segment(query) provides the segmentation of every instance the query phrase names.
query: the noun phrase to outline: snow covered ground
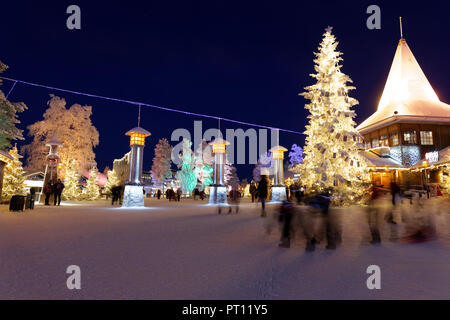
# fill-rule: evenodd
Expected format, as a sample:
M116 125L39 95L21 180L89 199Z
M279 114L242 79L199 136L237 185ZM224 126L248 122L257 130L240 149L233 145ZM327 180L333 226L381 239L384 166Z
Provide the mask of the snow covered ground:
M427 200L425 208L435 215L439 237L435 241L412 244L388 242L388 229L382 229L383 245L373 246L368 244L368 228L363 211L359 207L339 209L343 225L343 244L336 250L326 250L321 243L315 252L305 252L302 240L294 241L290 249L278 248L279 234L276 227L270 235L265 232L270 219L259 218L259 206L244 201L238 215L218 214L215 208L201 201L185 200L179 203L151 199L147 204L150 208L138 210L113 208L105 201L76 205L70 203L60 207L37 206L34 211L22 213L9 213L6 206L0 206L0 299L450 299L450 226L449 201L446 206L436 200ZM66 267L77 264L81 269L81 290L68 290L66 286ZM381 290L368 290L366 284L367 277L366 268L373 264L381 267Z

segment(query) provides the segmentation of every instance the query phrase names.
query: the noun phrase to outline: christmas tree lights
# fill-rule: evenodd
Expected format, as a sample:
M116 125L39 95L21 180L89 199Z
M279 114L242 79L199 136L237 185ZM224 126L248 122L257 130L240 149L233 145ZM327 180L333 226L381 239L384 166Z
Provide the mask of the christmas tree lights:
M352 107L358 104L357 100L348 95L349 91L354 90L354 86L348 86L352 81L348 76L341 72L342 53L336 51L337 43L330 26L324 34L315 61L315 73L310 76L318 81L313 85L306 87L306 92L300 94L311 102L304 107L309 111L309 123L306 127L306 145L304 149L304 162L294 167L293 171L300 174L302 183L307 186L307 190L311 192L321 192L327 189L332 189L336 200L340 203L351 203L364 193L364 183L367 178L366 164L360 153L359 148L360 135L355 128L356 124L353 119L356 115Z

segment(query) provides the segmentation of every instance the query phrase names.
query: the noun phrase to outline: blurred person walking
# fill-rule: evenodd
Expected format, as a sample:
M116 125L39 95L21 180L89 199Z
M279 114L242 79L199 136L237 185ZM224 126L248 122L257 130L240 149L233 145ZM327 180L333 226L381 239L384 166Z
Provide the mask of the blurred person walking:
M261 175L261 179L258 184L257 190L259 199L260 199L262 206L262 210L261 217L266 217L265 205L266 199L268 195L268 186L269 188L268 177L265 175Z

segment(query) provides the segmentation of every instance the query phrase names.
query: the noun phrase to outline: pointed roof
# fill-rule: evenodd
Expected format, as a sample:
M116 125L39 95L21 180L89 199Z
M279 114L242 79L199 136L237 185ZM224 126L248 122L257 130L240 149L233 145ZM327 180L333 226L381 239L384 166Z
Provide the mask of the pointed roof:
M57 135L58 134L54 133L51 139L46 145L47 146L54 146L52 145L62 146L62 143L58 141L57 136Z
M422 70L410 49L405 39L400 39L389 74L376 112L356 128L362 133L383 126L391 122L397 122L402 120L426 122L450 122L450 106L440 101L438 97Z
M150 136L151 134L151 133L141 127L136 127L132 129L126 132L126 133L124 134L129 136L133 133L138 133L142 134L146 136Z

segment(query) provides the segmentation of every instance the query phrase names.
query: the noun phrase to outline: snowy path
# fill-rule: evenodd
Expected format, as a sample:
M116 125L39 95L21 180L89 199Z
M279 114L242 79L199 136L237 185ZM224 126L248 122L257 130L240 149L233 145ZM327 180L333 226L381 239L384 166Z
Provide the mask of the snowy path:
M127 210L106 207L106 202L80 206L38 207L31 213L8 213L5 206L0 206L0 299L266 299L450 299L450 238L448 233L450 218L449 212L440 213L438 223L439 237L437 241L415 244L405 244L386 242L377 247L366 245L364 241L368 230L360 208L343 209L343 245L335 251L328 251L320 247L314 253L305 253L303 242L294 242L290 249L277 248L279 234L276 229L269 235L265 233L265 220L259 217L259 211L254 204L245 203L238 215L218 214L214 208L202 205L201 201L186 200L180 204L151 200L151 204L157 206L147 210ZM82 272L81 291L66 289L66 267L73 264L80 266ZM381 290L368 290L366 286L366 267L372 264L381 266ZM386 238L385 229L381 235Z

